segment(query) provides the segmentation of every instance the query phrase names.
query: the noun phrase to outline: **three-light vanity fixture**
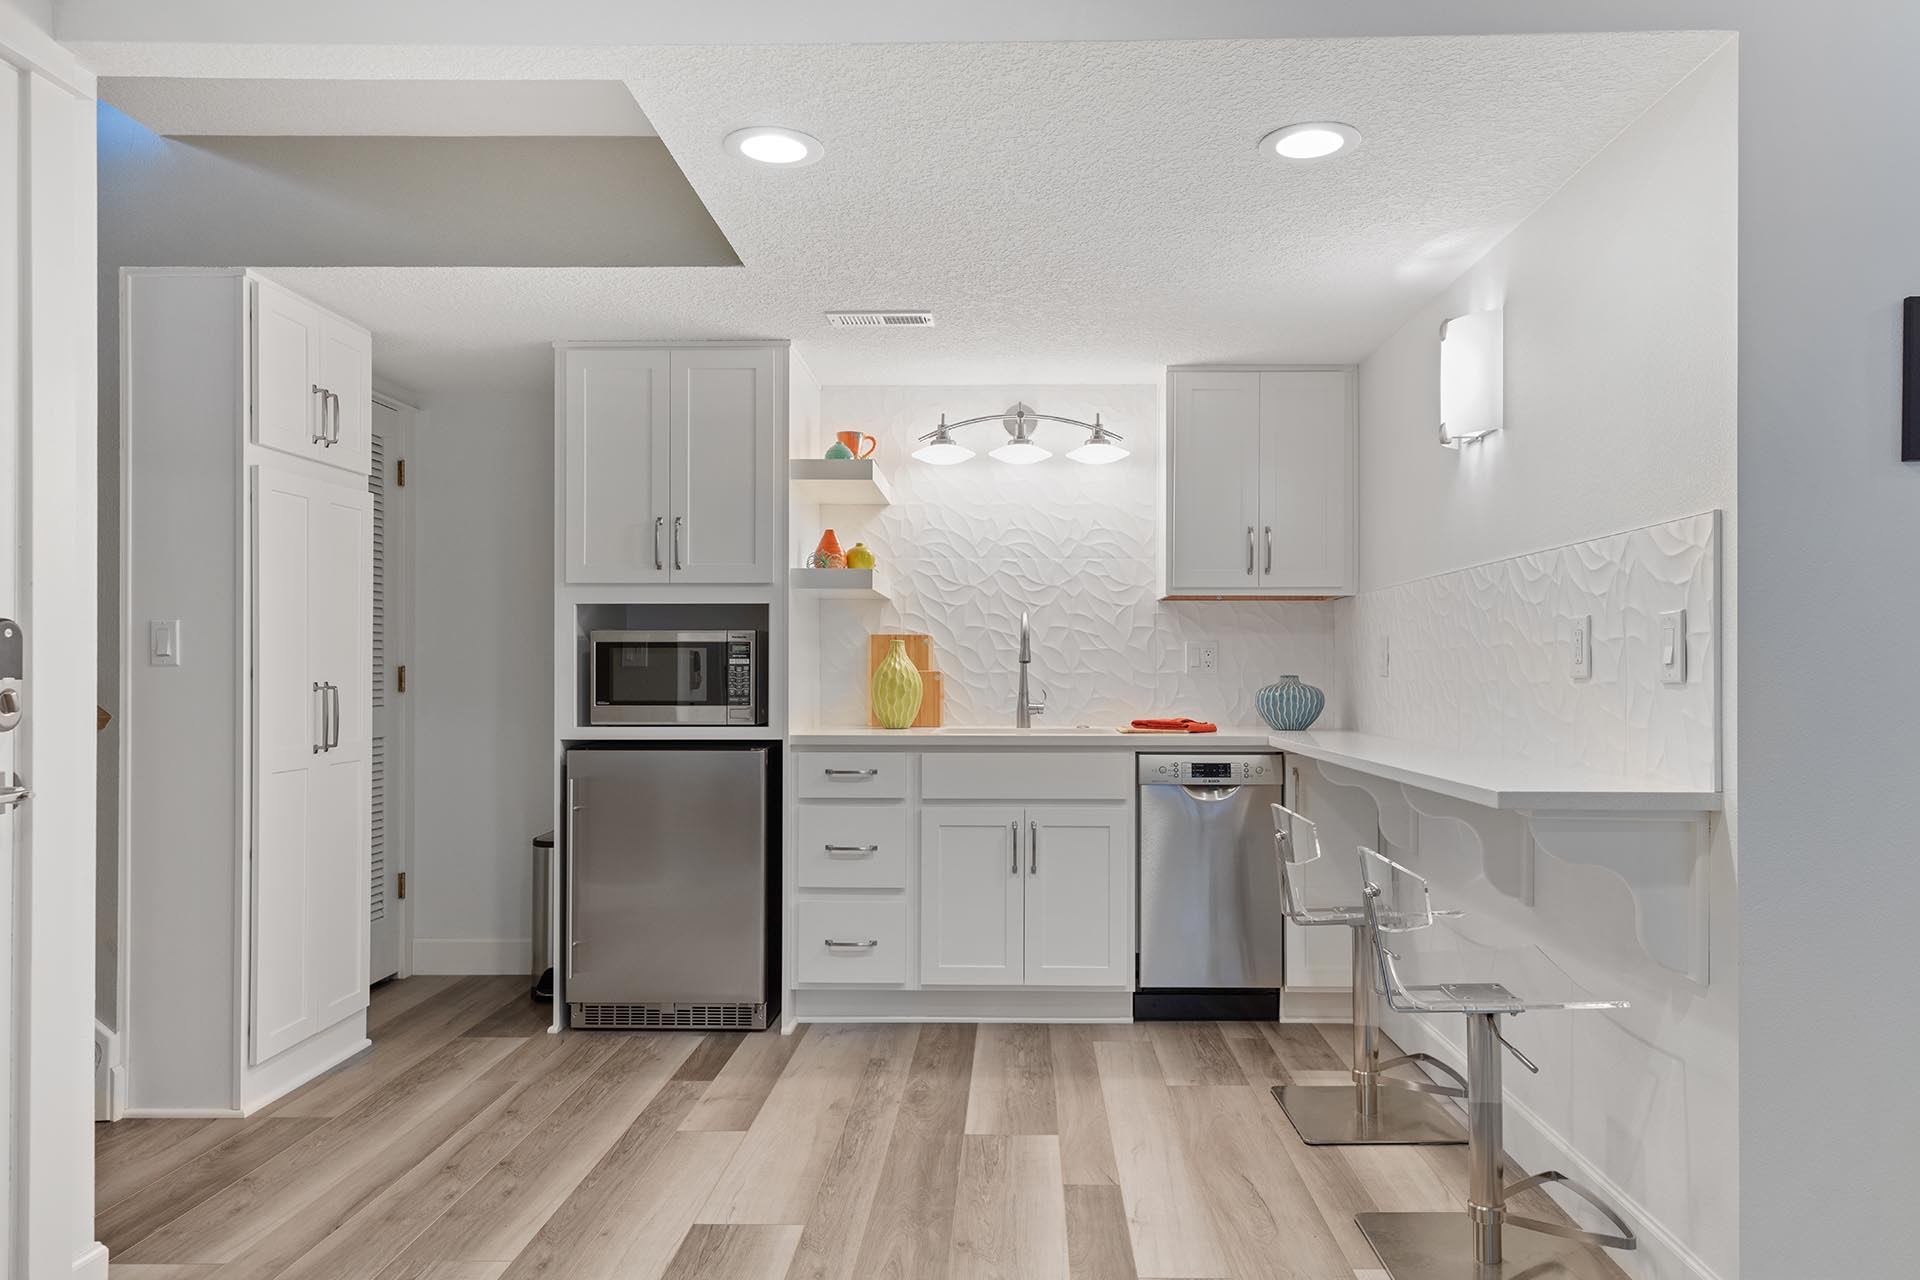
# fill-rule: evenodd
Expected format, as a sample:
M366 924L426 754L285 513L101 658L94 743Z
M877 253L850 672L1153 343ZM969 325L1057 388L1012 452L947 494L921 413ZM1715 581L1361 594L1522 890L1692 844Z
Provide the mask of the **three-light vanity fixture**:
M952 431L987 421L1000 421L1010 440L990 451L990 456L1005 463L1024 466L1051 458L1052 452L1034 441L1033 434L1039 422L1053 422L1087 430L1088 439L1065 455L1072 460L1091 465L1109 464L1129 455L1119 442L1124 438L1103 425L1097 413L1092 423L1055 415L1037 413L1023 403L1017 403L1003 413L984 415L949 424L943 414L934 430L918 438L925 443L912 454L916 459L936 465L952 465L973 458L976 452L952 438Z

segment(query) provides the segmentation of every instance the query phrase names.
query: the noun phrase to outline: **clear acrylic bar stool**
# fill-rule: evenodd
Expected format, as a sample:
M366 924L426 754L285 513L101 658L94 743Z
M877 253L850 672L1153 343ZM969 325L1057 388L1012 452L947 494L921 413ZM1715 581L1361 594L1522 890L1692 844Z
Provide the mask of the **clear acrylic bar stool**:
M1502 1048L1536 1075L1540 1069L1501 1036L1500 1017L1535 1011L1620 1009L1626 1001L1589 999L1540 949L1418 951L1413 940L1435 922L1425 879L1373 850L1362 848L1363 906L1371 927L1374 968L1388 1007L1401 1012L1465 1014L1467 1033L1470 1185L1466 1213L1362 1213L1355 1221L1393 1280L1617 1280L1619 1272L1600 1248L1634 1250L1638 1244L1629 1225L1592 1191L1558 1171L1540 1172L1510 1184L1504 1182ZM1508 1199L1524 1190L1558 1182L1600 1212L1615 1229L1609 1234L1509 1213ZM1506 983L1524 983L1530 990L1523 998Z
M1445 1064L1422 1052L1381 1060L1378 1029L1373 1016L1372 947L1357 878L1336 880L1333 865L1323 861L1316 825L1311 820L1277 803L1272 807L1284 913L1292 924L1306 928L1337 926L1349 929L1352 949L1351 1086L1287 1084L1271 1090L1301 1139L1309 1145L1462 1144L1468 1138L1456 1111L1441 1099L1466 1097L1466 1081ZM1404 1078L1386 1076L1387 1071L1422 1064L1456 1080L1456 1086L1436 1084L1417 1073Z

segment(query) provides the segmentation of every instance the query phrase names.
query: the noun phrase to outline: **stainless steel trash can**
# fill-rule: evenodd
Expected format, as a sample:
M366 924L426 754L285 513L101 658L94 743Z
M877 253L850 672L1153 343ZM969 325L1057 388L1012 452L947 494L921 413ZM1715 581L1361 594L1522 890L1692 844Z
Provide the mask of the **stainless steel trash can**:
M550 831L532 840L532 902L530 975L534 980L533 996L537 999L551 1000L553 992L550 935L550 854L555 842L555 833Z

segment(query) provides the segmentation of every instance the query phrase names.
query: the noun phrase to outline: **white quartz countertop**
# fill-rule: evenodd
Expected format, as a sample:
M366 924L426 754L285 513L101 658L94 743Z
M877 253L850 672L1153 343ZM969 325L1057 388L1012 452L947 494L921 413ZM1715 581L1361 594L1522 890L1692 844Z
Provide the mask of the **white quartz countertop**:
M1520 757L1501 757L1463 753L1357 732L1334 730L1268 733L1268 744L1279 750L1494 809L1536 811L1702 812L1720 810L1723 801L1717 791L1685 788L1587 769L1543 763Z
M1144 752L1246 751L1271 749L1272 730L1265 727L1221 726L1218 732L1205 734L1174 734L1122 733L1115 727L1040 726L1023 730L1008 726L950 726L941 728L893 730L864 726L822 728L790 733L789 742L793 748L854 748L899 747L914 750L1004 748L1099 748Z

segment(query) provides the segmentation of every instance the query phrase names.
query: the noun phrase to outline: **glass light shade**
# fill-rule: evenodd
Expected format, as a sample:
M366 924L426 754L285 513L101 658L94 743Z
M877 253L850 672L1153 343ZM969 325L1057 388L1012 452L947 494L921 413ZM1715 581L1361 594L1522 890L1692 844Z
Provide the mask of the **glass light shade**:
M1129 451L1118 445L1102 440L1091 440L1066 453L1069 459L1085 464L1094 465L1102 465L1117 461L1128 456Z
M912 456L918 460L935 465L952 465L963 462L975 456L974 451L950 440L935 440L914 451Z
M1483 438L1503 426L1504 360L1504 327L1502 310L1491 310L1449 319L1442 327L1440 358L1440 443L1452 447Z
M990 456L1000 461L1016 465L1026 465L1042 461L1052 456L1049 450L1027 441L1012 441L990 451Z

